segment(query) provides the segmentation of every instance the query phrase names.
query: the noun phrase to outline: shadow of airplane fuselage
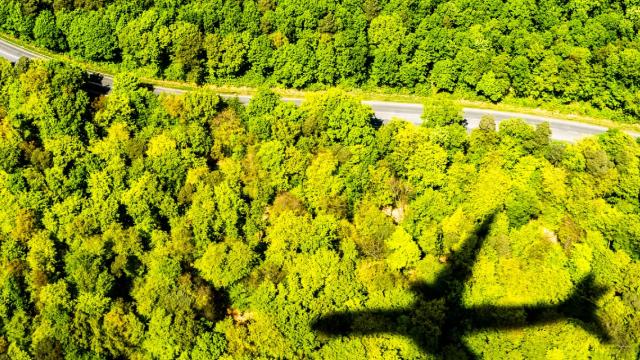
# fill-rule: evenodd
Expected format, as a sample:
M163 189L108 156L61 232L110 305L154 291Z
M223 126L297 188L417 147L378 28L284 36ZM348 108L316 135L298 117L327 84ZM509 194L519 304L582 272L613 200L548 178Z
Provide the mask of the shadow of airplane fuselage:
M452 349L464 349L467 358L475 358L475 354L464 343L462 336L487 329L514 329L547 324L567 319L575 319L588 331L606 342L610 338L595 314L597 309L594 300L606 293L606 289L596 286L591 274L582 280L567 299L557 304L536 304L517 306L497 306L490 305L471 307L465 306L463 300L464 285L471 279L472 269L495 215L485 217L477 226L473 234L464 243L461 249L452 254L447 261L447 266L438 275L434 283L419 282L412 284L411 289L417 299L411 307L393 310L381 309L370 309L359 311L339 312L323 316L312 324L313 329L326 336L349 336L368 335L386 333L410 337L424 352L443 357Z

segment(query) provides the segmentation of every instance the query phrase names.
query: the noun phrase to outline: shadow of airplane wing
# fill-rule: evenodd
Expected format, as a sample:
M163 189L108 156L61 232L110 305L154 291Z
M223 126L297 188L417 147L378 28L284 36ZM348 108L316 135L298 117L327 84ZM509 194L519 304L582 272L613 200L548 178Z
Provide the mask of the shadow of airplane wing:
M469 236L458 250L451 252L445 268L438 273L436 281L432 283L416 282L411 285L411 291L416 294L417 301L410 307L392 310L375 309L350 312L338 312L321 317L311 325L314 330L326 336L367 335L385 333L398 334L412 338L426 353L441 354L448 348L457 348L463 351L458 355L473 359L475 354L462 343L461 335L487 329L511 329L544 324L570 319L577 319L585 329L604 341L609 340L609 335L597 316L596 300L605 293L606 289L595 285L593 276L589 275L578 284L570 296L560 304L537 304L517 306L495 306L491 305L469 308L464 305L462 297L464 286L471 278L474 264L495 216L491 214L478 223L473 234Z
M478 254L488 234L489 229L495 218L495 213L492 213L481 219L475 226L473 233L466 238L460 248L455 251L452 251L447 260L447 266L438 273L436 279L433 283L417 282L412 285L410 290L423 299L434 299L446 296L454 300L459 302L463 288L463 284L471 278L473 266L477 259Z
M434 353L440 353L439 347L446 343L459 342L457 324L463 315L461 297L465 282L471 277L473 265L494 218L494 213L483 218L476 226L473 233L464 242L458 250L450 254L446 267L438 273L436 281L431 284L424 282L416 282L412 284L410 290L416 294L417 301L410 307L394 310L373 309L350 312L339 312L320 317L311 325L314 330L326 336L367 335L386 333L399 334L413 339L425 352Z

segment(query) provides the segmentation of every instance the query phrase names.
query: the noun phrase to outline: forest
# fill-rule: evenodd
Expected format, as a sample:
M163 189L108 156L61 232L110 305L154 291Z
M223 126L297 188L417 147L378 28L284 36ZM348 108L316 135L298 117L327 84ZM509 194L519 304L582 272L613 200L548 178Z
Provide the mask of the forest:
M203 90L182 95L155 95L132 74L117 75L111 94L98 96L86 91L87 73L69 64L23 60L14 65L0 59L0 357L10 359L423 359L427 358L636 359L640 347L640 144L617 129L573 144L551 141L547 124L533 128L517 118L499 123L484 117L480 128L468 134L455 103L426 104L421 127L397 119L382 125L368 107L338 89L309 96L299 107L281 101L273 92L264 88L246 107Z
M638 124L640 113L640 2L633 0L326 0L316 2L289 0L3 0L0 4L0 30L55 51L68 53L86 60L119 64L121 69L137 71L144 76L199 83L254 85L265 83L292 88L320 89L337 85L347 88L402 90L417 94L450 93L460 97L495 102L511 99L528 99L530 104L575 104L608 111L619 121Z

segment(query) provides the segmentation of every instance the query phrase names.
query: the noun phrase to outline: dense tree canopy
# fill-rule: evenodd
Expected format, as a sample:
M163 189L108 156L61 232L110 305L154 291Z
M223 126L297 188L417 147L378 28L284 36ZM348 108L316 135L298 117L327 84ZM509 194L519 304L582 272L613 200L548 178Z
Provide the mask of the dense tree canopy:
M139 1L117 0L7 0L0 2L0 30L14 34L56 51L66 51L89 60L120 63L124 69L137 69L146 75L197 82L255 84L267 82L297 88L339 85L373 88L404 88L418 93L447 92L497 102L506 98L524 98L556 104L581 103L600 109L614 110L618 120L637 123L640 116L640 5L636 0L569 1L549 0L442 0L434 1L398 0L327 0L314 2L259 0L153 0Z
M587 276L607 291L594 300L595 316L611 339L605 343L588 331L595 323L569 315L557 322L508 330L487 329L465 334L464 344L478 356L526 358L636 358L640 338L640 145L618 130L574 144L550 142L548 127L533 128L518 120L503 121L497 130L491 117L483 119L481 127L467 136L455 109L428 104L423 127L399 121L378 126L370 109L337 90L309 98L299 108L281 101L272 93L263 90L246 108L206 92L156 96L130 76L117 77L111 95L92 98L83 90L84 76L78 69L57 63L26 62L14 67L0 60L0 353L11 358L159 358L163 359L258 358L425 358L420 344L394 333L327 337L312 329L313 322L330 312L401 308L418 301L411 284L432 281L463 246L481 219L493 218L467 284L452 284L466 307L561 304ZM438 342L443 333L466 329L442 329L439 322L450 309L439 300L421 305L429 312L394 320L406 328L421 330L429 342ZM376 21L381 31L403 32L413 23L396 15ZM338 10L321 25L331 30L340 23ZM200 26L231 26L215 15ZM444 349L444 354L460 358L460 345ZM297 36L298 27L284 23L283 34ZM299 24L315 25L312 16Z

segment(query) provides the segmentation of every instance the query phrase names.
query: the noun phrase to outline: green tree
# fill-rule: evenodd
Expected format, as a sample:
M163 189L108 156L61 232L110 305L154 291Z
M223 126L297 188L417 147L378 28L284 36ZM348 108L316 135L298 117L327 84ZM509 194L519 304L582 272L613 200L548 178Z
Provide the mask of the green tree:
M572 144L551 141L549 124L531 126L521 120L503 120L496 132L495 119L483 116L479 127L468 136L458 107L445 100L425 103L425 127L398 120L381 125L367 106L337 90L316 94L300 106L282 102L273 92L262 90L247 107L204 90L180 95L154 95L130 72L117 75L110 94L90 98L82 89L87 77L81 69L56 63L24 60L15 65L0 61L0 321L0 353L12 358L243 358L384 357L423 358L430 341L446 341L443 332L456 338L482 318L485 327L464 335L467 350L480 356L634 358L640 336L637 297L640 268L638 192L640 185L640 144L619 129ZM292 4L225 4L225 31L260 31L242 21L277 9L304 25L271 17L262 27L278 29L294 40L321 26L324 36L358 25L364 15L358 4L336 4L336 9ZM392 1L366 11L401 19L407 32L419 31L439 40L476 19L448 4L414 4ZM498 17L464 35L467 47L487 50L506 30L542 17L528 1L494 5ZM156 2L169 24L173 15L201 29L215 29L219 22L208 3ZM383 331L367 337L347 332L335 338L314 329L319 319L337 318L350 313L348 330ZM583 50L566 47L561 52L559 84L565 84L585 60ZM107 17L118 18L116 33L123 30L127 17L144 13L141 4L101 3ZM534 37L508 42L533 64L543 61L545 40ZM510 58L484 54L477 64L502 77ZM451 56L446 41L439 50L420 44L424 65ZM464 348L456 340L434 356L464 357ZM592 62L602 55L620 67L621 56L607 47L593 52ZM465 68L461 91L473 91L474 69ZM557 35L577 34L578 21L571 28L547 30ZM60 11L55 16L85 16L86 10ZM54 6L91 7L98 4L57 2ZM597 323L612 342L598 339ZM606 13L597 21L619 23ZM423 14L428 21L413 21L414 12ZM519 327L517 332L504 330L506 325ZM546 10L560 5L538 4Z
M160 15L156 9L149 9L130 21L126 23L118 33L118 45L122 52L122 62L125 68L134 69L142 67L150 69L152 77L159 74L169 46L167 36L161 30L162 21Z
M399 17L391 15L380 15L371 21L368 34L373 60L371 67L371 79L374 84L396 86L400 84L399 73L400 67L406 59L401 52L401 48L407 31Z
M405 269L416 265L416 264L421 257L421 253L419 247L413 240L410 235L405 232L401 227L398 227L387 242L386 245L390 253L386 258L386 262L391 269L398 270Z
M35 40L38 45L53 50L65 50L66 46L66 43L62 33L58 27L57 28L56 20L52 12L48 11L42 11L36 19L33 30L33 35Z
M222 37L212 34L207 35L205 39L205 43L204 47L207 55L207 66L209 75L212 79L221 78L231 78L239 75L247 64L247 51L249 40L248 34L232 33Z
M444 90L449 92L453 92L456 84L457 78L457 72L454 65L453 61L449 60L442 60L435 63L431 72L430 77L432 83L435 88L439 90Z
M170 79L179 80L185 80L198 83L202 81L204 75L203 58L203 36L198 27L192 24L183 22L179 22L170 25L163 35L170 39L170 57L171 63L165 71L165 75Z
M274 60L273 64L274 68L273 76L279 82L286 86L297 88L301 88L310 84L316 79L317 60L315 56L314 51L317 45L317 40L314 38L304 38L293 44L286 44L276 49L273 56Z
M374 138L373 113L370 108L362 104L356 99L342 92L333 90L326 93L308 98L300 108L306 114L303 126L303 133L317 136L322 138L324 144L341 143L345 145L367 145L372 143Z
M423 121L424 126L429 127L456 125L466 126L466 121L463 117L462 112L462 108L454 103L453 101L434 99L429 99L423 105L423 113L421 117Z
M478 92L482 94L488 98L493 102L497 102L501 100L507 93L509 89L510 85L509 80L502 78L497 78L495 74L491 70L485 74L481 78L477 85Z
M66 37L71 52L89 60L111 60L116 57L117 41L112 25L102 12L96 11L91 11L73 16L68 29L64 28L62 29Z
M273 54L274 50L272 42L266 35L261 35L252 39L247 52L247 58L252 67L250 68L262 76L266 76L270 74L272 68Z
M209 244L202 257L194 263L195 268L199 270L203 278L217 287L227 287L249 274L256 259L256 254L245 244L240 241L235 240L221 243Z

